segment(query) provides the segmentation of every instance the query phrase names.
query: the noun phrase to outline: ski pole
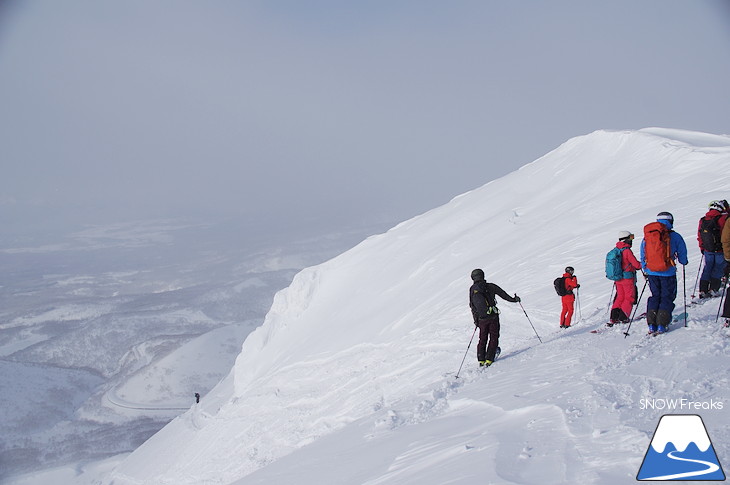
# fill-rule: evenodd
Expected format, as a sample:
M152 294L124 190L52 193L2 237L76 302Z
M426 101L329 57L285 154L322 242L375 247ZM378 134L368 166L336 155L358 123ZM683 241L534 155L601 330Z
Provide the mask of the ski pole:
M633 314L629 322L629 324L626 330L626 332L624 332L625 338L629 336L629 332L630 328L640 304L640 302L643 296L643 294L648 283L648 279L645 279L645 283L639 296L639 298L636 303L636 308L635 306Z
M582 321L582 314L579 296L579 290L580 289L576 288L576 301L578 309L578 321Z
M696 290L699 279L701 273L702 267L704 260L704 255L702 255L700 259L700 265L698 269L695 285L694 285L692 293L692 298L696 298Z
M542 342L542 341L536 330L523 306L521 303L522 302L518 302L524 313L528 321L532 327L532 328L541 344Z
M718 322L719 318L720 312L723 306L723 301L726 297L727 280L724 285L723 285L721 297L716 318L716 322Z
M459 377L459 375L464 363L467 356L474 337L477 329L478 328L475 324L475 328L470 340L466 351L464 357L455 377L457 380Z
M682 265L683 267L683 281L684 303L684 315L685 325L683 326L687 327L687 321L688 317L687 313L686 284L686 270L685 272L686 265Z
M607 315L610 315L610 312L612 304L614 300L614 290L616 290L616 282L614 281L611 291L609 302L607 308Z

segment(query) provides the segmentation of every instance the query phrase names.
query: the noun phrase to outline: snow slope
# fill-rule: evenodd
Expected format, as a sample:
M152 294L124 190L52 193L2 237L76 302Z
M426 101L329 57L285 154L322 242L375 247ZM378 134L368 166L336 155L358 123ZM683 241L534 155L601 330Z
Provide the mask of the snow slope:
M489 483L632 483L660 416L668 411L647 407L646 403L676 398L697 404L713 440L721 462L729 463L730 432L726 399L730 394L727 330L714 323L718 300L690 307L687 329L680 322L664 337L646 338L644 324L637 321L626 339L619 328L589 333L604 324L612 286L603 274L604 254L614 246L618 230L629 230L637 234L636 254L642 226L667 209L675 214L675 229L685 237L691 252L685 279L689 299L700 259L695 240L697 222L710 200L730 196L730 137L655 128L636 131L600 131L572 139L533 163L366 241L328 262L300 271L287 289L278 293L263 325L248 336L229 376L194 408L174 420L123 461L102 483L109 484L410 484L474 483L476 477ZM472 344L461 378L454 378L474 329L467 303L470 270L483 267L489 280L522 297L524 308L501 300L503 355L495 367L479 372ZM575 326L567 331L558 329L559 301L550 283L568 265L574 266L581 285ZM682 274L677 305L682 308ZM705 404L719 400L720 409Z

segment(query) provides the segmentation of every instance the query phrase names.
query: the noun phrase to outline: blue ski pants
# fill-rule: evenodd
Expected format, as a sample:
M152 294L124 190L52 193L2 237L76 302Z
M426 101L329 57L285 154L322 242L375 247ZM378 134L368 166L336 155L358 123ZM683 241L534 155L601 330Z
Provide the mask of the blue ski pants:
M677 295L677 282L676 275L670 276L664 276L648 275L648 279L651 295L648 299L647 304L647 313L651 310L665 310L671 314L675 306L674 301Z
M705 251L704 255L705 265L700 278L701 281L708 281L712 279L720 279L724 276L725 264L724 254L721 252L711 252Z

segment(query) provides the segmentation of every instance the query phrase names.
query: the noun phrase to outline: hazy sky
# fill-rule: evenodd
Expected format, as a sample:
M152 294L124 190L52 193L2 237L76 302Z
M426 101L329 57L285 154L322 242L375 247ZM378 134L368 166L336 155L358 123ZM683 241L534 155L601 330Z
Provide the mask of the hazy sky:
M72 215L83 221L162 216L254 214L285 226L287 218L348 216L356 220L378 217L401 220L434 207L536 159L571 137L602 129L637 129L655 125L730 135L730 11L725 0L423 1L196 1L0 0L0 209L3 222Z

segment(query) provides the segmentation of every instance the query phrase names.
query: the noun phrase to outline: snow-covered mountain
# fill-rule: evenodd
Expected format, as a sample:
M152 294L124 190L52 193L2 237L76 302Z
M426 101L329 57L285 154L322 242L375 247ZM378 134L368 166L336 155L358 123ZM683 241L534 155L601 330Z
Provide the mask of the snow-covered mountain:
M704 428L701 419L695 416L671 416L664 419L658 427L651 442L651 446L659 453L663 453L667 444L672 443L677 450L684 451L690 443L695 443L699 450L704 452L710 447L711 443Z
M690 307L687 327L677 322L666 336L646 338L644 322L635 322L627 339L618 327L590 334L605 323L612 286L604 275L604 256L616 243L618 230L631 230L640 241L642 227L663 210L674 213L676 228L690 247L690 263L681 274L676 314L683 311L683 286L689 301L701 257L695 242L697 223L710 200L730 197L730 137L654 128L635 131L600 131L572 139L533 163L367 240L330 261L299 272L289 287L277 294L263 325L248 336L229 376L187 413L178 417L118 465L102 482L109 485L146 484L390 484L499 483L632 483L660 416L668 411L655 404L675 397L701 405L688 411L702 415L721 461L727 463L730 445L728 331L715 322L718 299ZM502 301L502 358L485 372L478 369L472 344L459 380L454 378L474 330L467 302L470 271L481 266L489 280L522 297L522 306ZM551 285L566 265L574 266L581 286L573 329L558 329L559 300ZM712 400L721 401L720 409L703 406Z

